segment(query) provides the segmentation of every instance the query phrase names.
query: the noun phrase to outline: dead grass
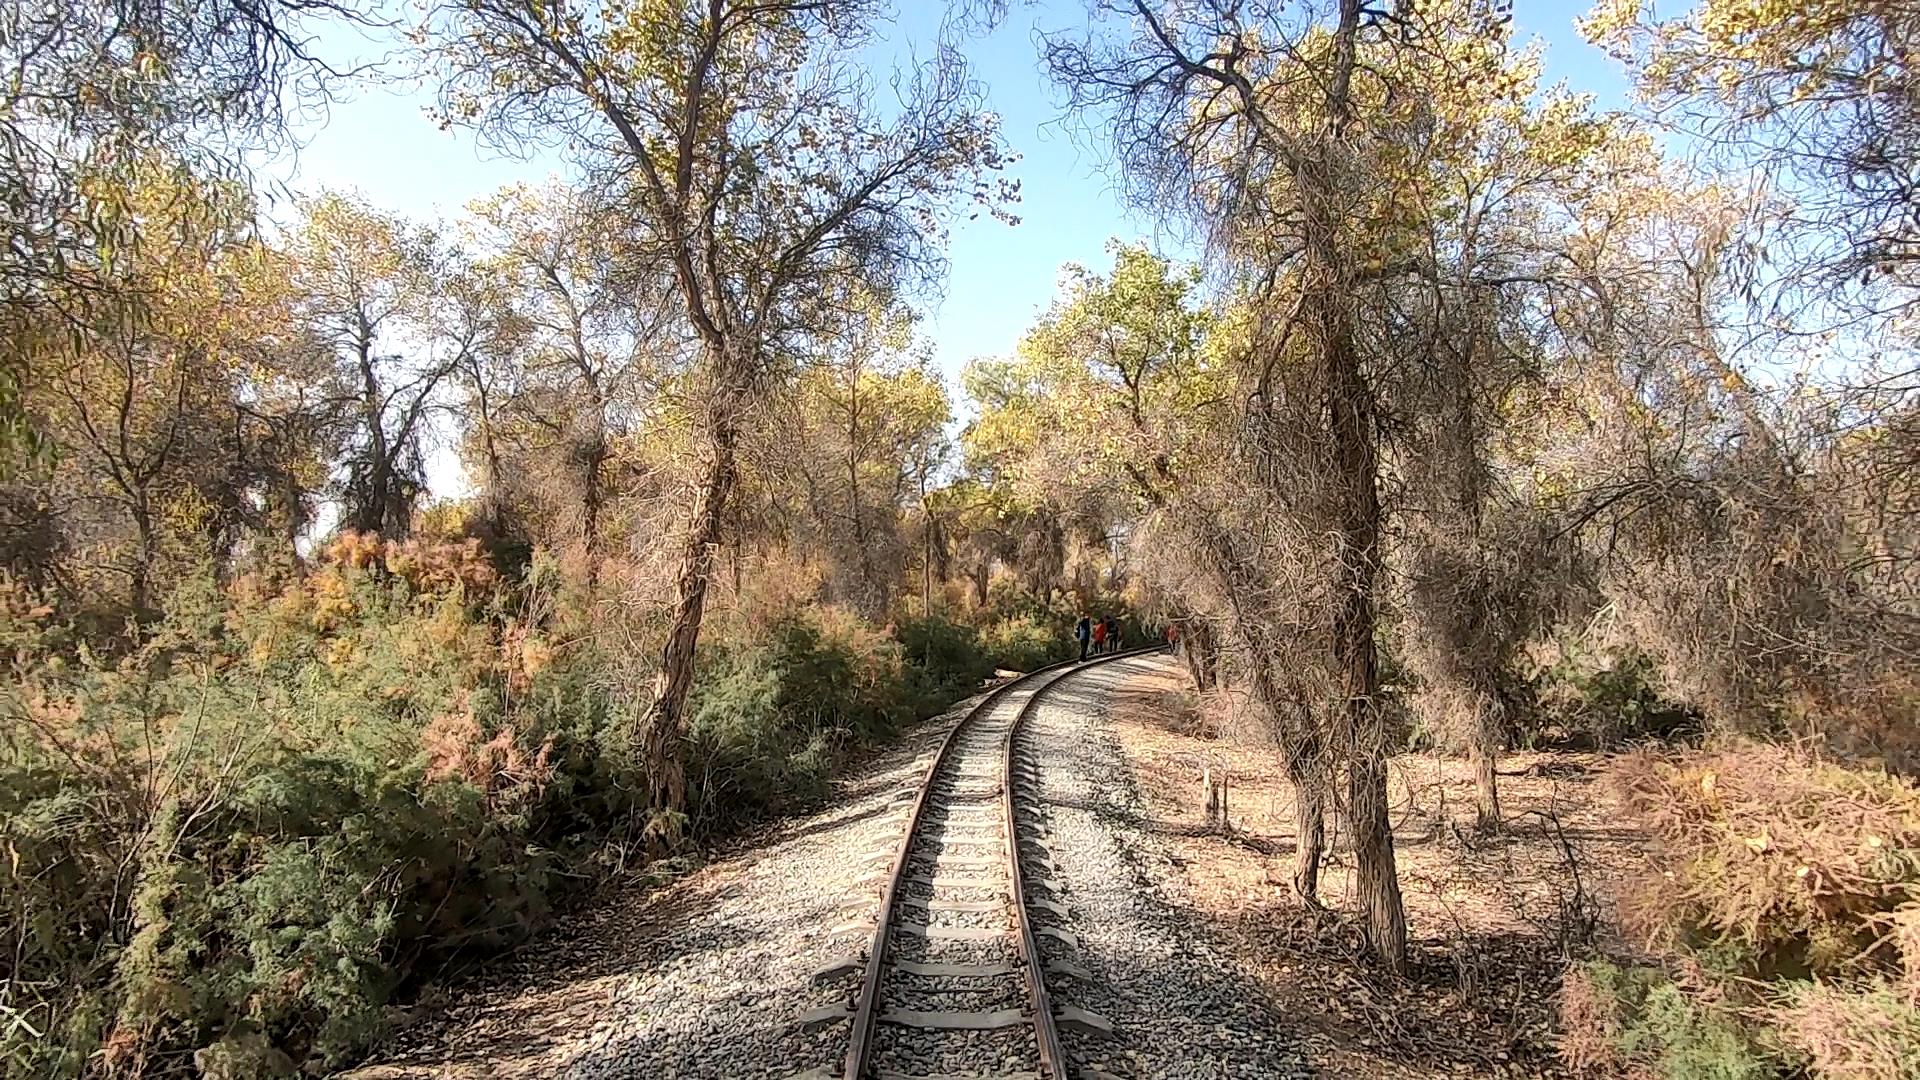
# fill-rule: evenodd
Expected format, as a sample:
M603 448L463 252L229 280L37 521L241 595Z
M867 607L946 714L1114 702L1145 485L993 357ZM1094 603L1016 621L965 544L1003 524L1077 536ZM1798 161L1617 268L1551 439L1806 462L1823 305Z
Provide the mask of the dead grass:
M1568 1075L1553 1045L1555 1000L1567 954L1585 946L1579 939L1614 924L1607 903L1593 895L1594 880L1617 880L1636 862L1645 839L1624 825L1613 798L1597 781L1601 754L1524 752L1503 759L1500 778L1507 828L1488 839L1473 835L1474 785L1466 760L1406 754L1393 762L1390 790L1397 850L1412 939L1410 974L1399 980L1367 964L1356 928L1345 918L1356 897L1352 860L1337 834L1322 879L1321 899L1333 910L1316 913L1293 898L1287 885L1293 848L1292 798L1274 745L1261 743L1231 697L1219 696L1196 708L1182 676L1172 671L1137 677L1116 691L1111 714L1158 829L1167 836L1188 901L1274 995L1278 1014L1297 1018L1297 1036L1319 1068L1329 1076ZM1230 834L1213 833L1205 827L1201 780L1203 769L1230 777Z

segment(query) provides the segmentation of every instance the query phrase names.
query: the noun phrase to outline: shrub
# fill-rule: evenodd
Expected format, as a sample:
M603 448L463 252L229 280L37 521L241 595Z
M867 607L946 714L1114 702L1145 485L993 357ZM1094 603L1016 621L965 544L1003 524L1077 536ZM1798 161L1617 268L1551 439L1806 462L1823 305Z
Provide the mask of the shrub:
M1802 982L1791 985L1769 1015L1784 1044L1801 1055L1815 1075L1832 1080L1913 1080L1920 1077L1920 1011L1910 995L1884 983L1853 987L1828 983Z
M594 773L614 713L589 651L570 653L478 601L496 597L490 569L465 545L446 550L352 538L334 546L309 577L277 588L262 580L241 580L223 595L204 582L181 590L140 647L111 658L72 644L43 609L0 617L12 677L0 695L0 845L18 857L0 860L0 975L14 991L0 1043L11 1076L64 1076L99 1067L133 1073L178 1071L191 1059L206 1075L264 1075L349 1061L378 1031L384 1002L410 974L457 949L515 941L544 918L563 881L555 869L619 828L618 816L583 822L576 791L611 786ZM613 808L586 799L589 815Z
M1000 618L988 624L980 635L980 642L989 663L995 667L1028 672L1078 655L1078 646L1070 634L1057 629L1047 622L1027 615Z
M983 649L979 634L971 627L936 615L902 620L896 624L895 633L905 659L912 667L910 681L917 708L926 713L936 711L947 703L972 692L993 673L994 664Z
M719 642L708 647L689 707L689 774L696 828L737 823L815 800L824 794L831 769L846 749L886 738L914 716L905 690L901 646L842 613L803 611L780 617L755 640Z
M1698 713L1664 697L1658 688L1654 661L1636 649L1594 648L1580 641L1564 640L1546 647L1550 661L1537 666L1529 685L1511 688L1510 695L1527 700L1531 707L1512 711L1524 721L1520 735L1530 742L1557 728L1560 735L1585 743L1605 747L1643 739L1668 740L1696 738L1702 731L1703 721Z
M1739 1017L1686 994L1660 970L1646 967L1620 967L1602 960L1578 966L1565 979L1561 993L1561 1017L1566 1030L1561 1049L1569 1064L1582 1071L1620 1070L1636 1064L1654 1069L1659 1076L1673 1080L1762 1080L1779 1074L1779 1069L1756 1044Z
M1853 769L1804 757L1790 748L1752 743L1728 750L1675 757L1642 752L1622 760L1614 770L1628 806L1648 826L1661 855L1630 891L1627 915L1642 934L1664 942L1711 941L1734 947L1754 975L1840 974L1874 950L1896 917L1907 918L1920 878L1920 788L1878 770ZM1920 955L1906 960L1920 968Z
M1568 1061L1576 1066L1639 1065L1673 1077L1736 1077L1809 1074L1822 1078L1920 1077L1920 787L1878 769L1841 766L1780 745L1739 744L1708 752L1632 755L1614 766L1626 806L1647 826L1654 847L1642 872L1621 891L1625 925L1662 954L1665 970L1592 964L1569 976L1561 1001Z

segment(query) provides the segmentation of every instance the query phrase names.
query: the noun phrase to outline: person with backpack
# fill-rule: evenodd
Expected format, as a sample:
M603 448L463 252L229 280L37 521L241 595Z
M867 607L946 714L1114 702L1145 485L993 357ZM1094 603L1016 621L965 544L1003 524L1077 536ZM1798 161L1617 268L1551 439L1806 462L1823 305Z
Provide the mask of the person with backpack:
M1120 648L1120 629L1117 620L1111 616L1107 616L1104 620L1106 651L1110 653L1117 653Z
M1095 653L1103 653L1107 651L1106 645L1108 629L1111 619L1105 616L1094 622L1092 629L1092 640Z
M1080 651L1079 661L1083 662L1087 659L1091 637L1091 618L1083 613L1075 626L1074 635L1079 645Z

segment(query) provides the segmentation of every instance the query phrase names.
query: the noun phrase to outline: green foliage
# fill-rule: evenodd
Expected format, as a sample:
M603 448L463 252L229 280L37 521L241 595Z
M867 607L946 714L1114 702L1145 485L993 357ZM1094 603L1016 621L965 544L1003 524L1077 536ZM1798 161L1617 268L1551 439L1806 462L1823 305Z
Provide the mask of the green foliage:
M1598 746L1609 746L1640 739L1668 740L1698 736L1702 721L1696 712L1674 702L1661 693L1653 659L1637 649L1595 648L1575 639L1560 640L1553 662L1537 667L1528 685L1520 689L1539 707L1519 711L1524 720L1520 735L1527 743L1552 735Z
M1920 1008L1905 990L1885 984L1852 987L1823 982L1799 982L1789 988L1772 1014L1783 1042L1801 1055L1815 1076L1849 1080L1877 1078L1920 1079Z
M907 679L901 647L848 618L801 610L783 616L752 640L717 643L708 648L689 706L688 754L692 814L697 827L748 820L815 800L824 795L832 768L847 748L869 745L890 736L914 716L902 684Z
M1009 615L990 621L980 633L981 647L996 667L1025 672L1077 656L1078 645L1070 635L1062 632L1057 621L1026 615Z
M379 1033L392 996L455 953L522 941L569 893L600 880L644 840L646 778L631 744L635 703L619 689L634 660L615 635L584 632L595 610L553 590L552 569L541 558L511 592L493 578L477 545L397 544L346 536L306 576L279 584L246 578L221 591L204 580L176 592L143 646L113 657L83 648L50 609L0 591L0 657L13 671L0 691L0 980L0 1056L6 1077L78 1076L94 1062L129 1071L257 1077L351 1062ZM991 667L970 627L937 620L906 624L900 640L835 609L799 608L754 628L711 637L701 653L687 736L692 824L704 836L817 799L845 757L975 688Z
M895 634L908 661L913 665L912 692L924 710L974 691L994 670L995 658L988 655L978 634L972 627L936 616L901 620L896 626Z
M1673 1080L1760 1080L1780 1074L1735 1016L1690 997L1656 968L1620 967L1602 960L1582 965L1570 982L1582 999L1584 1028L1570 1033L1586 1049L1586 1064L1620 1065L1632 1061L1652 1066L1658 1075Z

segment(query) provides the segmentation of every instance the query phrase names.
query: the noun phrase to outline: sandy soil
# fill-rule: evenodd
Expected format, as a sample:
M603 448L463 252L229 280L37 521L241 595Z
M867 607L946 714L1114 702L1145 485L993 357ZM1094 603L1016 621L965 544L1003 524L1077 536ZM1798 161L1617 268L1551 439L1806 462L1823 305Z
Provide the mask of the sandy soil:
M1564 963L1588 930L1606 937L1607 904L1594 894L1594 882L1614 879L1639 856L1641 838L1622 826L1599 774L1605 759L1595 754L1520 752L1503 759L1499 775L1506 829L1492 838L1473 835L1473 783L1466 761L1428 754L1404 755L1393 763L1390 791L1400 873L1412 940L1409 972L1401 979L1366 963L1350 912L1354 909L1352 861L1336 836L1319 893L1331 912L1315 912L1294 898L1288 885L1294 846L1291 794L1274 749L1241 720L1242 707L1226 696L1199 710L1182 671L1171 665L1134 678L1116 692L1111 716L1115 731L1185 885L1186 900L1271 995L1316 1072L1326 1076L1565 1075L1553 1050L1553 999ZM1227 776L1230 831L1210 829L1205 822L1202 774Z

